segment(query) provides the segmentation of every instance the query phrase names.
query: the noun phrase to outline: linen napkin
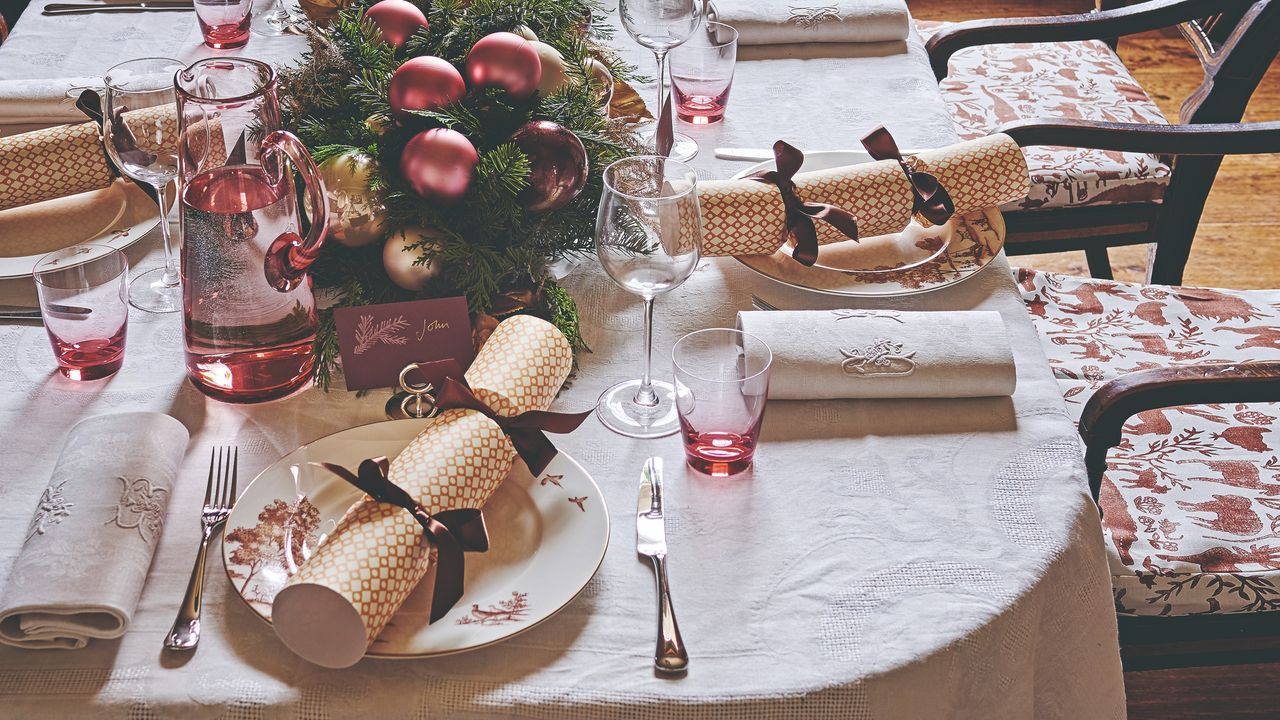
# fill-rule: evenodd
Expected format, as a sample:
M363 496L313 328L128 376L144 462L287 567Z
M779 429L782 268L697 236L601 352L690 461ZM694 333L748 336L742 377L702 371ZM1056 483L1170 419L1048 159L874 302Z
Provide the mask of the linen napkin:
M84 89L102 90L103 82L101 76L84 76L84 77L0 80L0 127L9 126L50 125L81 121L85 116L75 107L75 100Z
M431 566L431 546L415 518L397 506L364 500L352 505L333 533L300 568L273 600L271 624L283 643L302 658L327 668L347 667L359 661ZM509 474L517 455L511 440L496 422L473 409L446 409L391 461L388 478L416 498L431 516L449 510L481 508ZM527 315L514 315L498 325L464 376L477 398L502 418L548 409L572 369L573 351L565 336L549 322Z
M826 0L805 5L789 0L713 0L713 19L738 29L740 46L798 43L876 43L906 40L910 31L910 17L905 0Z
M181 422L160 413L140 412L97 416L78 423L69 432L47 488L43 492L26 533L26 539L0 598L0 642L31 649L79 649L95 638L114 638L125 634L137 604L163 526L172 485L190 437Z
M1002 317L994 311L917 312L842 309L830 311L767 311L738 313L738 328L763 340L774 353L768 398L777 399L899 398L944 398L1009 396L1016 390L1016 367Z

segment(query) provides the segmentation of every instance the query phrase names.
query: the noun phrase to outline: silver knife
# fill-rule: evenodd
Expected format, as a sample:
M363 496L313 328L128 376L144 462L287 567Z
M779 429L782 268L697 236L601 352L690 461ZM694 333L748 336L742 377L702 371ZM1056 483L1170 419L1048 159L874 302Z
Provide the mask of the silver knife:
M122 14L152 12L193 12L193 6L175 5L166 5L114 4L112 5L98 5L82 7L71 7L51 10L47 8L40 13L45 16L79 15L104 13L111 14Z
M659 605L658 639L655 654L655 668L661 673L682 673L688 668L688 657L677 623L670 595L666 563L667 548L663 506L662 462L661 457L650 457L643 467L637 505L637 553L650 559L654 565Z
M41 309L23 306L7 305L0 305L0 319L7 320L43 320ZM62 318L75 320L82 319L93 311L89 308L57 304L50 304L46 306L50 312Z

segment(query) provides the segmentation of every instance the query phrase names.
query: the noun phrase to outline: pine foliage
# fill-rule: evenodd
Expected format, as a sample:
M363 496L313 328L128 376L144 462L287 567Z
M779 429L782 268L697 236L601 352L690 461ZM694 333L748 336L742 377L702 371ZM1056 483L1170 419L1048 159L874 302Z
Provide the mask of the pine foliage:
M579 350L586 349L579 330L577 309L571 297L547 277L547 262L591 250L596 211L602 189L601 170L609 163L633 153L636 141L626 125L601 113L586 61L593 57L603 61L618 80L634 79L634 70L598 42L609 35L597 0L409 0L422 9L430 22L398 50L383 41L377 28L361 18L371 0L358 0L326 28L310 30L311 51L300 66L281 73L281 94L285 125L295 128L318 162L346 152L363 152L378 161L369 183L387 208L389 234L406 227L430 227L439 237L416 245L417 263L442 263L443 272L420 294L395 287L383 270L381 242L356 249L329 242L314 266L315 285L340 307L453 295L465 295L473 314L534 313L556 324ZM514 30L523 24L563 54L571 84L551 94L517 101L498 89L471 89L460 102L396 123L389 108L388 87L391 75L407 58L429 55L442 57L463 72L467 53L477 40L493 32ZM540 213L527 212L516 199L528 183L529 159L509 140L514 131L531 120L555 121L577 135L588 152L589 178L584 192L563 209ZM432 127L451 128L465 134L481 155L472 186L463 201L448 208L420 198L399 174L399 157L410 137ZM317 381L327 388L339 352L330 310L322 315L317 345Z

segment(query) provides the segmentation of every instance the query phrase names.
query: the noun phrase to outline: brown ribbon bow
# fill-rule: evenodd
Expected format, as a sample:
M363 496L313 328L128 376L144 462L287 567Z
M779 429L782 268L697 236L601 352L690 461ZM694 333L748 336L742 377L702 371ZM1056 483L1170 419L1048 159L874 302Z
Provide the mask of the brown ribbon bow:
M746 178L776 186L781 194L785 208L786 232L795 241L792 257L806 267L816 264L818 254L818 245L814 220L823 220L851 239L858 240L857 220L852 213L830 204L803 201L797 194L793 178L803 165L804 155L800 150L779 139L773 146L776 170L764 171L751 175Z
M436 575L429 623L433 623L446 615L462 596L464 576L464 551L485 552L488 548L488 538L482 515L478 509L459 509L444 511L432 516L407 492L391 481L388 476L389 463L386 456L363 460L356 474L339 465L330 463L313 463L337 475L353 485L378 502L395 505L409 511L428 534L437 550Z
M447 378L435 400L435 407L442 411L453 409L467 409L477 411L494 421L510 439L518 454L523 459L534 476L540 475L555 457L558 451L544 433L549 432L560 434L571 432L582 424L593 410L576 413L561 413L545 411L529 411L510 417L499 415L475 395L466 384L453 378Z
M106 138L105 119L101 111L102 104L100 96L96 91L87 88L77 98L76 107L99 126L99 133ZM135 185L141 189L155 202L159 203L158 194L155 188L148 183L132 178L127 178ZM117 166L113 158L104 145L103 150L109 170L116 177L126 177ZM122 123L122 127L129 133L127 137L132 138L132 132Z
M935 225L942 225L949 221L955 210L953 201L946 189L942 187L935 175L914 169L905 159L892 135L884 126L880 126L862 138L862 145L875 160L895 159L903 169L912 188L914 197L913 213L920 215Z

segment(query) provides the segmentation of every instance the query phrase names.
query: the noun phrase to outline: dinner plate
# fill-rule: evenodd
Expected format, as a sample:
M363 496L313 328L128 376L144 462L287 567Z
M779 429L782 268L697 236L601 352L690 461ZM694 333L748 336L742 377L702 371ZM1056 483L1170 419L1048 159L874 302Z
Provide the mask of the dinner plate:
M30 276L39 258L50 252L74 245L86 243L104 244L121 250L136 242L159 223L159 215L154 201L136 185L125 179L118 179L107 188L0 211L0 279Z
M419 658L467 651L495 643L532 628L568 604L592 578L603 560L609 539L609 517L601 490L576 461L562 451L537 479L519 462L483 509L491 546L486 553L466 553L465 593L446 617L428 625L433 571L415 589L365 655L384 658ZM397 455L431 420L412 419L373 423L338 432L298 448L261 472L243 492L229 516L223 540L224 565L233 588L255 613L269 623L273 598L290 576L331 533L347 509L363 495L340 478L306 463L323 460L355 469L363 458Z
M914 222L901 233L828 244L820 247L818 263L808 268L792 259L790 243L771 255L737 256L737 260L761 275L792 287L828 294L853 297L885 297L909 295L937 290L966 280L984 269L1002 249L1005 238L1005 223L998 209L993 208L955 217L945 225L926 229ZM814 171L846 166L871 161L869 154L859 151L807 152L801 171ZM773 169L773 161L753 165L737 174L735 178Z

